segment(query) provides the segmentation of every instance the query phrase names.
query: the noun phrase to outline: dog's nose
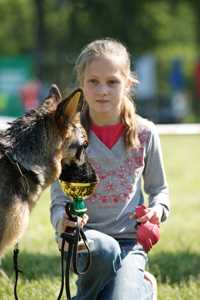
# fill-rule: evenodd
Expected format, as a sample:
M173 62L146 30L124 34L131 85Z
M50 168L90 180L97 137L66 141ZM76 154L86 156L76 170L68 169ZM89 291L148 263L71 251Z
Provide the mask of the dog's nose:
M85 152L85 148L84 145L82 145L78 147L76 154L76 159L80 160L81 156L82 153Z
M81 154L83 154L84 153L85 155L85 151L88 146L88 142L86 140L83 144L78 147L76 154L76 159L80 160L81 156Z

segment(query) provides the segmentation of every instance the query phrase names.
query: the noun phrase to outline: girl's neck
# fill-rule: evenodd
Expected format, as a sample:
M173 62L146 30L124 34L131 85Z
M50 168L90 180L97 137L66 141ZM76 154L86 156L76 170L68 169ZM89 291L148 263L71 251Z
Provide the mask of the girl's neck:
M93 123L100 126L110 125L114 125L115 124L120 123L120 116L117 115L117 116L110 113L102 113L104 114L99 113L95 113L95 114L91 112L90 111L90 116Z

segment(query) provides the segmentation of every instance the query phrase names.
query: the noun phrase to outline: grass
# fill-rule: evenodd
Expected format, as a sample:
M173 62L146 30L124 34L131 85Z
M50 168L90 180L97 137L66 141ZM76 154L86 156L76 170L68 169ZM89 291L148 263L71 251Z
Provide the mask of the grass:
M199 164L199 154L200 140L198 136L163 136L161 140L163 148L166 171L170 189L171 206L171 214L167 222L162 225L161 232L161 240L158 245L150 254L150 269L156 276L158 281L159 289L158 299L173 300L188 300L190 299L195 300L199 299L200 293L200 247L198 239L199 233L198 223L199 217L199 173L200 169Z
M199 230L198 226L199 222L199 196L200 192L199 183L199 177L200 169L199 158L200 140L198 136L162 136L161 140L164 154L164 158L170 190L172 210L168 221L161 226L161 240L154 249L150 252L149 267L150 271L156 276L158 283L158 300L199 300L200 294L200 257ZM19 263L24 272L20 277L18 291L20 300L43 300L48 298L48 300L56 300L60 286L60 257L54 239L54 233L49 221L49 193L47 190L38 204L32 214L29 227L25 235L20 243L20 248ZM13 282L12 251L8 251L3 261L3 266L11 280L9 282L0 278L0 300L9 300L14 299L13 294ZM74 280L71 287L74 289Z

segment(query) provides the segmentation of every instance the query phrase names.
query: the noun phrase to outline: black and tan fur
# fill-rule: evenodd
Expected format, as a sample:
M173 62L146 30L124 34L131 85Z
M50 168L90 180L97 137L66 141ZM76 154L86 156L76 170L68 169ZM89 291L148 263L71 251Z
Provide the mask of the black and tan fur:
M5 251L7 247L13 244L21 238L28 225L30 213L44 189L48 187L53 181L59 178L62 169L62 165L74 165L78 168L83 165L87 165L84 148L86 141L86 135L79 121L79 114L82 104L82 93L80 89L76 91L66 99L61 100L61 95L57 87L53 85L50 90L48 96L38 109L29 112L14 121L7 130L0 132L0 258Z

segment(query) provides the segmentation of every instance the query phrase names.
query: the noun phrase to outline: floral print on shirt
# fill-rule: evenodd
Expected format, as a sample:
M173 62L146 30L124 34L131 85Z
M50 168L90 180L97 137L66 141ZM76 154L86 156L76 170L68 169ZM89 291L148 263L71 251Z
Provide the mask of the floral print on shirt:
M95 157L89 157L90 161L94 167L97 174L99 178L99 182L96 191L87 199L92 203L98 204L100 206L112 207L113 205L125 203L129 202L133 197L134 190L136 182L136 178L140 178L140 174L142 174L144 167L145 152L146 144L149 139L149 131L143 130L139 135L141 145L138 150L133 149L128 152L126 157L113 166L112 158L109 161L109 157L101 157L98 159Z

